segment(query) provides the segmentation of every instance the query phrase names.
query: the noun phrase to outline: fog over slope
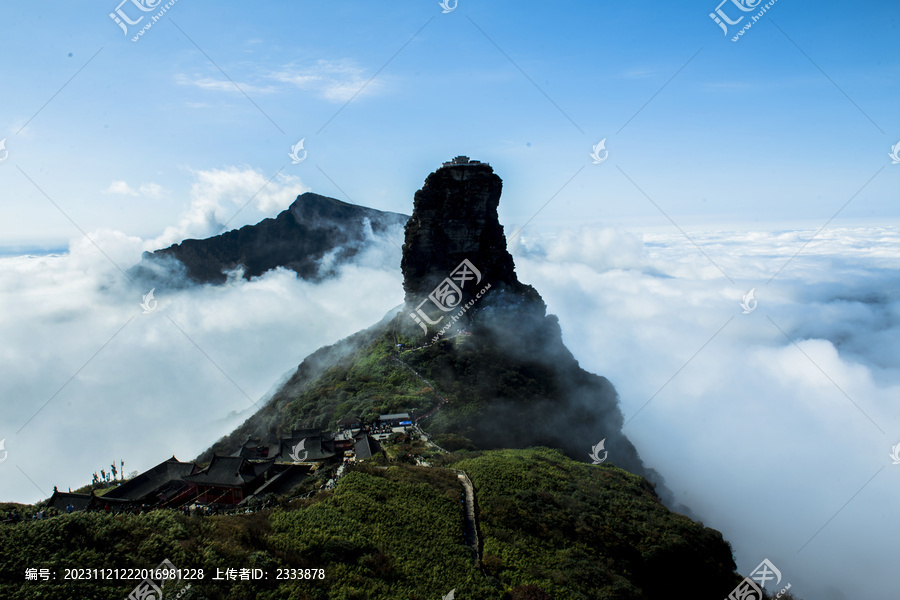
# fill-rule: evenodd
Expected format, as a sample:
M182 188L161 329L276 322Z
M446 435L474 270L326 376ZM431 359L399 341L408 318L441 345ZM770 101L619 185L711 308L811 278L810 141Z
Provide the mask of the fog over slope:
M739 570L747 572L768 556L802 598L886 598L900 586L894 564L896 533L900 528L896 504L900 466L891 464L890 446L900 443L900 335L900 231L897 227L837 228L823 231L771 281L767 282L816 232L688 232L735 284L680 234L631 234L599 225L515 239L511 246L520 280L536 287L560 322L565 343L586 370L608 376L618 390L629 436L647 465L661 472L677 498L733 543ZM139 304L148 290L136 290L89 241L74 240L67 255L0 258L0 353L0 439L6 439L7 460L0 464L1 499L31 502L48 496L54 487L80 486L112 460L125 459L127 471L147 468L174 454L183 459L193 456L256 410L254 405L309 353L373 323L403 300L399 248L378 237L369 250L331 279L312 285L281 269L247 281L234 275L225 285L154 291L159 307L145 315ZM120 265L137 263L145 243L117 232L92 232L93 239ZM757 308L745 316L738 303L754 287ZM585 440L585 454L597 440Z
M777 564L802 598L888 598L900 584L891 556L900 522L896 507L900 470L888 456L900 437L900 232L897 228L837 228L820 233L795 259L788 261L816 231L690 233L712 260L736 281L734 286L681 234L634 235L616 229L585 228L521 241L514 249L521 277L541 290L551 312L559 314L565 342L587 370L609 374L617 387L626 421L625 432L634 442L647 464L661 471L674 495L733 543L739 572L751 571L765 556ZM757 308L745 316L739 302L754 287Z

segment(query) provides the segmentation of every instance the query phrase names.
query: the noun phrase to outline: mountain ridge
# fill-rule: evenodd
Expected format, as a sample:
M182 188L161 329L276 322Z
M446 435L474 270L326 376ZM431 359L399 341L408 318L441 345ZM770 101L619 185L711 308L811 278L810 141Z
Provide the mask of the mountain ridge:
M672 510L671 495L622 431L623 421L615 388L607 378L583 370L563 342L560 327L536 289L519 281L496 214L502 182L488 166L453 163L431 174L416 195L403 246L404 303L371 326L310 354L256 413L198 457L197 462L275 464L265 445L288 433L316 436L349 416L352 422L373 422L380 414L410 411L427 434L408 429L386 437L380 451L341 460L338 452L314 460L316 467L289 489L251 496L236 507L241 514L207 517L163 509L142 514L79 512L0 526L0 545L19 549L10 560L0 562L0 593L21 599L36 597L11 582L27 567L61 564L77 555L80 567L105 567L125 558L130 566L152 568L164 557L180 568L237 569L250 565L273 572L322 570L321 581L274 578L229 582L226 589L209 580L192 582L195 592L211 600L239 598L323 600L453 597L510 600L658 599L683 593L699 600L719 600L739 583L731 548L721 533ZM122 597L134 582L78 581L65 590L41 589L41 598ZM250 450L266 452L247 461L240 457L246 437L260 438ZM603 459L588 453L605 441Z
M622 432L623 420L614 386L607 378L583 370L563 342L558 319L550 314L536 289L519 281L497 213L503 182L486 163L447 164L429 175L414 199L413 214L406 223L402 263L406 301L398 311L390 311L380 323L311 354L265 406L200 456L235 452L246 437L263 438L273 443L293 430L312 428L333 429L340 419L353 417L372 423L380 413L408 412L421 415L446 402L429 420L428 427L432 433L459 435L481 449L547 446L562 449L568 456L585 461L591 448L603 439L612 462L659 485L659 493L670 505L675 503L658 472L644 465L635 447ZM393 360L400 359L441 389L426 391L419 380L398 368ZM481 297L476 291L491 286Z
M243 268L243 278L250 279L278 267L290 269L303 279L317 280L332 275L338 266L352 260L375 236L386 235L406 222L408 216L348 203L312 192L307 192L298 196L290 206L274 217L203 239L186 239L163 249L143 253L141 262L130 270L129 274L137 278L169 283L220 284L227 280L226 272L238 268Z

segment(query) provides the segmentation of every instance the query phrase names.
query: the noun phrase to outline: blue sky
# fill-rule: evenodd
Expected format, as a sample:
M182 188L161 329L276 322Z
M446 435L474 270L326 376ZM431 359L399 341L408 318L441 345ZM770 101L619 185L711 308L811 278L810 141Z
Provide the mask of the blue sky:
M862 9L841 3L778 2L736 43L709 18L716 2L615 3L460 2L454 11L443 15L438 2L340 3L283 2L261 8L235 2L199 3L180 0L135 43L108 16L116 3L91 3L76 10L62 2L4 4L0 11L0 31L9 57L1 66L0 132L11 155L0 167L2 196L1 245L63 246L79 232L34 186L38 186L85 232L108 229L152 239L186 211L198 172L233 168L296 178L306 189L386 210L410 212L413 192L441 161L460 153L491 162L506 184L500 219L514 230L552 199L529 226L535 229L586 222L672 229L662 210L681 226L823 224L853 197L837 219L879 223L897 220L900 165L892 165L887 153L900 139L900 62L895 51L900 7L891 1L876 2ZM293 166L287 152L302 137L309 153L306 161ZM608 161L594 166L588 152L605 137ZM247 212L232 225L254 222L263 214ZM121 9L134 19L142 13L129 0ZM740 12L730 2L722 8L735 19Z

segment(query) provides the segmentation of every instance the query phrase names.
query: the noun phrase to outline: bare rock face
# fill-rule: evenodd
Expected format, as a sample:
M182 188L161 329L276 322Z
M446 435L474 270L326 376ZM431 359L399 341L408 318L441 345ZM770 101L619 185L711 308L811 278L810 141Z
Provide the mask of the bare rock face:
M276 438L279 428L318 427L330 419L344 417L341 406L354 401L358 415L373 409L375 400L360 392L358 401L342 396L309 398L300 405L303 390L320 389L316 383L328 369L340 369L348 390L364 390L377 379L393 377L393 369L368 371L364 383L351 365L368 363L381 340L416 342L411 350L384 363L398 369L411 370L446 395L440 409L428 417L429 432L461 435L480 449L543 446L558 448L575 459L611 463L658 483L657 492L665 501L674 502L658 473L644 465L634 445L622 431L624 423L615 386L604 377L583 370L563 342L560 324L534 288L518 280L497 213L503 183L488 165L458 157L428 176L423 187L415 194L413 212L406 225L401 267L404 278L405 306L398 312L393 311L380 323L308 358L268 405L211 450L232 452L246 435ZM384 380L378 383L389 390L394 384Z
M497 213L503 183L489 165L458 157L428 176L423 187L415 194L413 215L406 224L402 263L406 304L398 319L405 334L419 335L427 345L417 369L423 369L441 389L453 389L461 379L471 385L462 401L451 403L430 423L435 430L461 434L480 448L546 446L559 448L582 461L598 443L617 465L661 484L661 477L642 463L637 451L622 431L624 421L615 389L609 379L584 371L564 343L557 317L547 314L544 301L533 287L519 282ZM462 333L472 334L465 345L439 342ZM672 497L662 484L657 491L668 500ZM476 297L489 284L489 291Z
M406 226L401 268L404 278L404 290L407 304L415 305L425 298L466 259L480 274L483 282L489 282L494 289L506 287L517 293L524 293L531 286L523 286L516 277L513 260L507 250L503 227L499 223L497 211L503 183L489 165L458 157L427 177L424 186L415 194L413 213ZM466 286L464 297L469 296L474 288Z
M367 246L371 237L387 233L406 221L407 216L351 204L309 192L299 196L290 206L275 217L202 240L191 239L151 253L145 252L141 262L130 271L133 276L160 284L177 285L180 281L221 284L226 281L225 271L243 266L245 279L258 276L272 269L283 267L295 271L300 278L315 280L331 275L336 267L350 261ZM332 269L323 269L322 260L328 254L332 255Z

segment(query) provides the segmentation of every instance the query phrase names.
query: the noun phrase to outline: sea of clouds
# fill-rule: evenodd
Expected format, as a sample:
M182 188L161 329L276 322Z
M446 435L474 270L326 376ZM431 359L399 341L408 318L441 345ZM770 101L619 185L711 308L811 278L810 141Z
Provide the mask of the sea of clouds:
M797 597L829 600L891 597L900 586L896 563L896 541L900 526L900 466L891 459L892 446L900 444L900 227L834 227L821 231L714 231L641 235L611 228L587 227L515 242L514 253L520 278L538 288L553 313L559 315L565 341L585 369L610 377L620 393L626 431L647 464L660 471L678 500L732 543L740 572L747 574L766 557L779 568L784 578L774 592L789 583ZM752 288L756 303L748 302L749 314L740 305ZM594 440L585 440L585 454Z
M646 463L660 472L678 499L733 544L739 569L746 574L766 557L775 564L798 597L823 600L887 598L900 587L896 561L900 468L888 456L900 433L900 227L831 227L822 231L693 231L650 234L595 225L517 238L511 245L520 279L536 287L561 323L565 342L585 369L607 376L619 391L628 434ZM155 308L146 314L140 303L146 293L122 274L147 250L191 236L213 235L250 196L220 183L223 173L198 180L185 215L154 241L111 231L95 231L72 241L67 254L0 257L0 434L8 454L0 466L0 501L35 502L53 492L88 484L92 473L124 459L126 472L146 469L173 455L190 460L249 416L308 353L373 324L403 300L399 247L385 237L372 239L371 248L333 278L313 285L280 268L247 282L236 272L225 285L154 290ZM305 189L294 179L270 182L266 194L229 228L276 214ZM256 193L259 173L233 170L231 180ZM752 288L756 309L745 315L740 303ZM679 589L704 576L699 571L672 585ZM585 455L605 434L598 430L596 439L584 440Z

